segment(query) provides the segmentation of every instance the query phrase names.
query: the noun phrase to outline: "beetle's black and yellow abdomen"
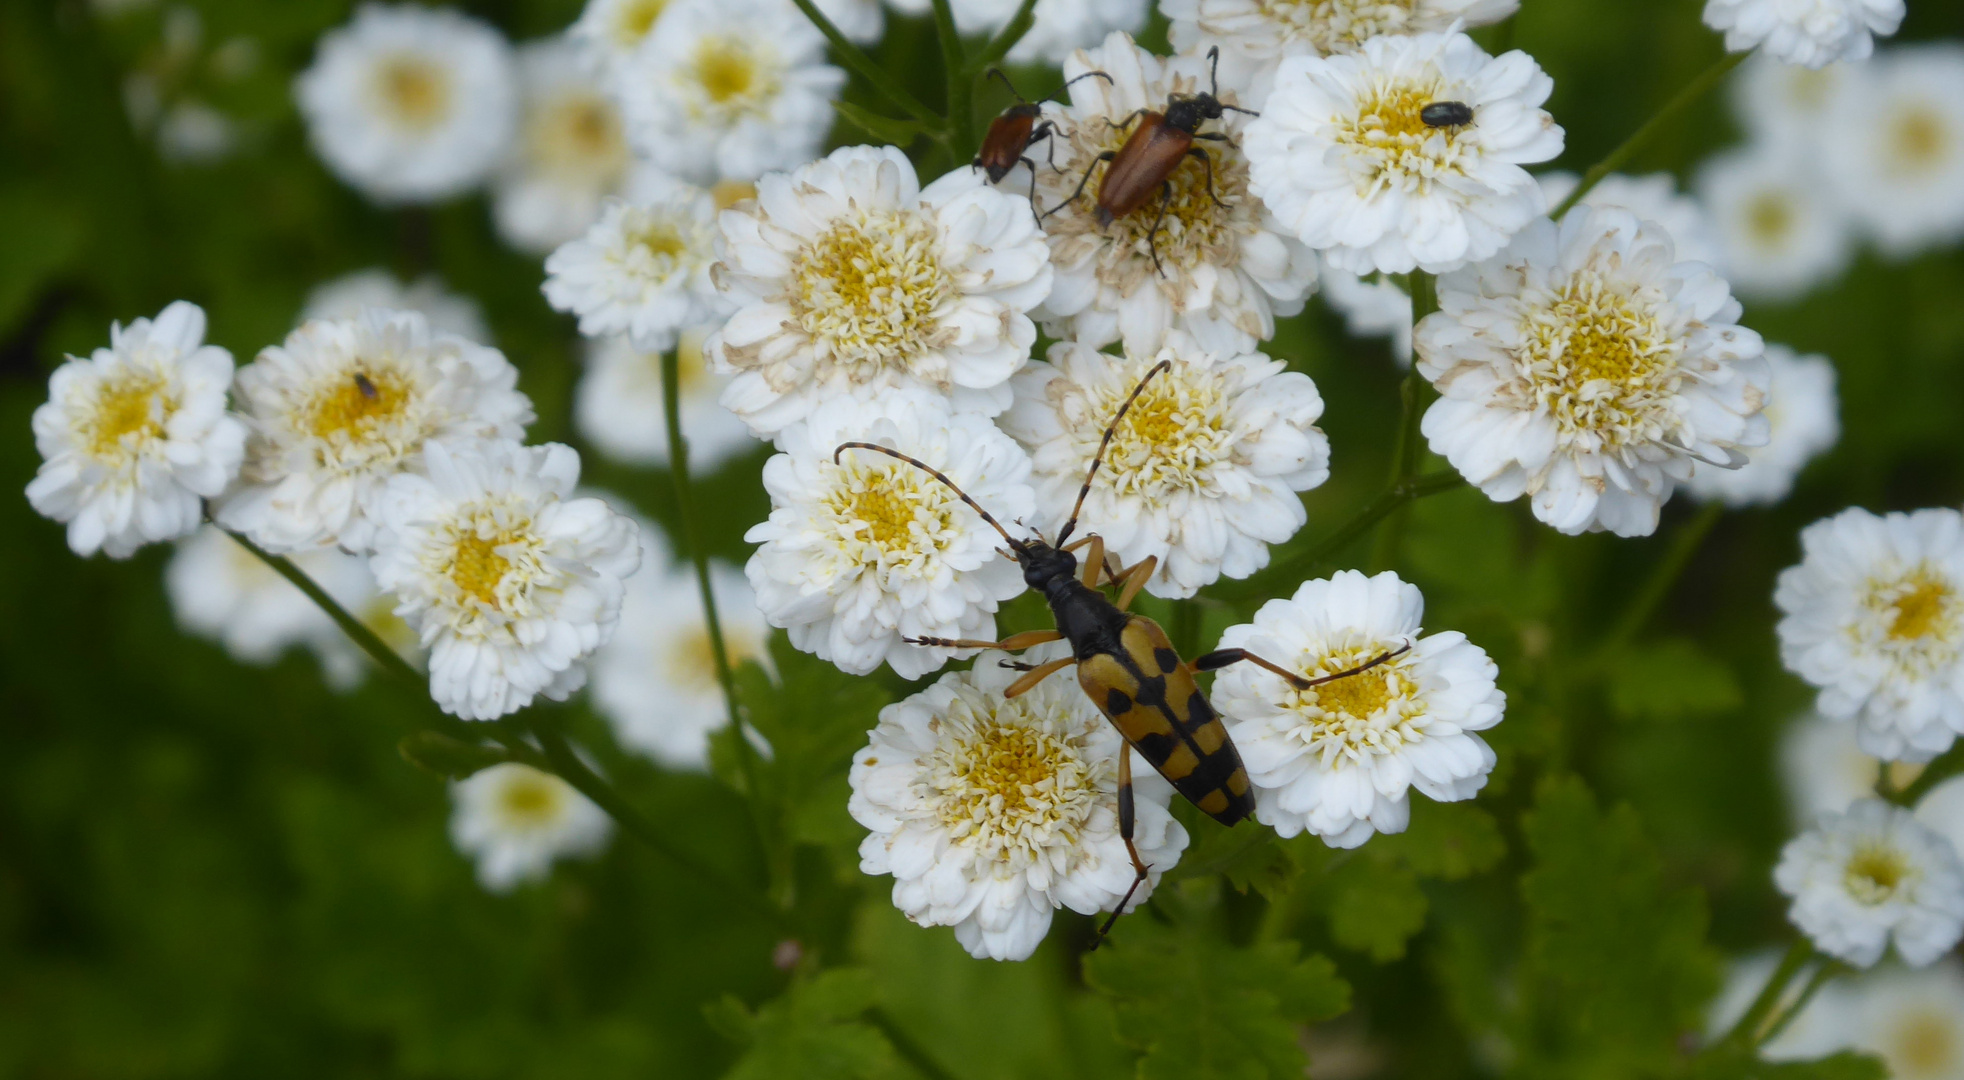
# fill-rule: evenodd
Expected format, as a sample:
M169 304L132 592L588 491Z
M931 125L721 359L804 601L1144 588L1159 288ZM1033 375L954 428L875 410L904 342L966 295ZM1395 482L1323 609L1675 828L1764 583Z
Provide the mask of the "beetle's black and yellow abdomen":
M1114 640L1095 650L1080 649L1077 669L1080 686L1146 760L1186 798L1221 823L1230 826L1253 813L1254 802L1245 768L1218 715L1198 687L1192 670L1179 656L1160 626L1143 616L1127 615Z

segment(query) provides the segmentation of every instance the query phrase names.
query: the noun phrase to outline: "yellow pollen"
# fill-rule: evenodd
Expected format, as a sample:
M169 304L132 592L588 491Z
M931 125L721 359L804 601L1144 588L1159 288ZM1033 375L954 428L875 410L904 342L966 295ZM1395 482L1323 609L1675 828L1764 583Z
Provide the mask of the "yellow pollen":
M1894 601L1895 614L1887 633L1890 638L1898 640L1915 640L1927 637L1946 628L1949 622L1948 611L1953 590L1945 583L1920 573L1912 577L1913 587Z
M1398 140L1424 139L1436 132L1450 138L1450 129L1434 129L1425 124L1421 116L1421 110L1436 99L1434 95L1409 85L1402 85L1378 93L1367 99L1355 124L1352 137L1360 141L1379 142Z
M501 607L496 590L511 565L509 560L494 550L513 541L516 537L510 533L485 538L474 531L458 537L448 572L450 578L465 595L495 609Z
M905 545L911 538L911 525L915 518L914 505L900 497L889 487L868 487L852 494L848 517L867 523L867 537L883 549Z
M163 436L165 423L176 407L162 392L165 385L161 379L146 373L130 373L102 385L97 394L93 411L86 429L90 450L98 458L118 453L128 435L136 434L142 442Z
M1748 206L1746 216L1750 232L1763 243L1775 243L1784 239L1791 233L1794 222L1794 212L1789 200L1779 193L1767 192L1755 197Z
M753 94L762 81L755 58L741 41L725 38L707 38L699 44L694 65L694 75L712 102L722 104Z
M1003 812L1022 813L1029 809L1030 790L1053 776L1056 747L1044 734L1028 728L1004 725L992 725L982 730L978 741L969 745L966 771L960 774L975 790L962 816L967 817L977 804L1000 798Z
M382 62L376 74L380 93L402 126L425 130L442 120L450 105L450 86L445 72L425 58L413 55L398 55Z
M1948 151L1948 133L1943 117L1928 107L1920 106L1904 110L1894 118L1890 132L1890 139L1895 161L1904 172L1919 173L1926 172L1940 163Z
M1412 7L1418 0L1261 0L1262 11L1272 19L1294 28L1316 45L1318 53L1347 52L1369 38L1381 35L1406 33Z
M708 379L708 369L703 350L705 335L699 332L685 332L680 338L677 348L677 370L679 389L686 394L702 387Z
M652 221L643 229L631 236L632 244L642 247L658 258L674 260L687 252L687 241L669 220L659 218Z
M568 94L541 111L529 125L531 146L537 159L546 165L571 171L611 176L626 168L627 151L618 115L607 101L596 95Z
M873 211L837 223L808 245L795 259L789 306L802 329L845 363L877 367L906 362L939 340L937 316L942 303L954 293L955 284L938 259L936 225L911 211Z
M631 46L640 42L649 32L666 5L666 0L633 0L620 9L616 17L614 31L615 41L624 46Z
M1158 377L1133 403L1116 430L1104 464L1092 483L1103 490L1163 499L1175 491L1205 489L1215 465L1233 458L1236 432L1226 422L1228 407L1224 376L1217 372L1196 371L1181 365ZM1088 415L1108 416L1114 413L1144 369L1128 375L1118 393L1104 401L1094 394ZM1087 460L1102 430L1085 429L1081 435L1091 440L1086 449Z
M508 823L524 828L538 827L551 824L559 815L563 800L563 794L549 777L529 772L508 777L499 792L499 807Z
M1317 686L1307 692L1318 706L1327 712L1343 714L1358 719L1371 717L1390 703L1393 697L1391 685L1380 669Z
M1857 851L1846 865L1844 876L1845 886L1849 894L1865 904L1874 905L1887 901L1895 894L1910 872L1910 868L1900 852L1890 848L1866 847Z
M723 179L715 182L710 189L712 200L718 211L728 209L739 203L756 197L756 188L754 183L747 181Z
M1903 1080L1920 1080L1950 1075L1954 1072L1959 1054L1958 1035L1954 1025L1941 1015L1918 1010L1900 1018L1892 1031L1885 1056L1892 1067L1892 1073Z
M1520 361L1533 393L1565 433L1589 432L1610 446L1662 437L1664 425L1671 422L1670 401L1682 376L1677 362L1682 348L1638 301L1611 287L1593 272L1580 272L1563 285L1550 304L1530 316L1523 328L1525 340Z
M358 370L338 379L328 387L316 393L310 407L310 428L315 437L326 439L341 433L356 441L365 438L377 423L398 416L409 400L408 384L394 372L371 372Z

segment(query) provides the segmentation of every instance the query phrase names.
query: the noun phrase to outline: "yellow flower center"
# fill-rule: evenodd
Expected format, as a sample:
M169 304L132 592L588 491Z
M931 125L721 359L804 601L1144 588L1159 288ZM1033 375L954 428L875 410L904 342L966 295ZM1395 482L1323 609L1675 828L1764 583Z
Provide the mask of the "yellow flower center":
M1375 670L1324 684L1309 691L1318 706L1326 711L1360 719L1371 717L1386 706L1394 697L1391 684Z
M1433 95L1408 84L1381 88L1364 103L1352 130L1354 139L1369 142L1384 142L1427 137L1436 130L1423 122L1421 113L1424 107L1436 100Z
M775 92L776 80L748 41L736 38L705 37L698 45L689 74L712 104L719 106L744 105L755 106Z
M874 488L870 487L853 494L849 514L854 518L865 523L868 537L883 549L903 545L911 535L910 527L915 517L913 505L899 497L889 488Z
M618 113L604 97L586 93L567 93L536 112L528 126L528 141L535 159L547 167L608 183L626 168L628 153Z
M146 442L162 437L167 420L175 410L175 404L164 393L166 383L161 378L146 372L126 372L100 386L86 428L86 436L91 453L99 459L114 456L124 451L126 442Z
M1944 117L1928 106L1920 105L1903 109L1892 120L1889 135L1892 160L1900 172L1916 174L1926 173L1941 164L1949 152L1949 131Z
M513 772L505 778L498 794L497 807L508 826L523 830L543 828L554 824L562 815L566 797L560 780L528 768L521 772Z
M968 747L967 769L961 774L974 789L966 802L971 809L976 803L1000 802L999 812L1021 814L1029 809L1029 797L1037 786L1050 779L1054 773L1053 760L1059 751L1054 739L1041 732L1023 727L996 725L983 729L978 740Z
M1261 10L1273 20L1291 28L1296 36L1312 41L1320 53L1348 52L1373 36L1407 33L1411 12L1417 0L1261 0Z
M416 130L423 130L434 126L444 118L450 107L450 86L447 73L439 66L421 55L401 54L385 59L378 67L376 77L379 94L400 126Z
M1178 365L1155 379L1132 405L1115 431L1095 484L1103 490L1161 498L1177 490L1198 490L1206 486L1216 465L1233 460L1235 432L1228 423L1229 400L1224 374ZM1099 418L1113 415L1146 369L1140 366L1136 376L1130 376L1105 400L1085 412ZM1103 431L1087 429L1079 434L1087 443L1087 461Z
M1794 209L1788 197L1776 192L1764 192L1752 199L1747 208L1746 218L1749 231L1758 242L1765 245L1772 245L1782 242L1790 235L1795 219Z
M1424 714L1417 685L1405 669L1401 658L1361 673L1299 691L1290 691L1293 709L1303 720L1302 737L1325 763L1393 754L1424 738L1424 731L1412 723ZM1372 642L1353 648L1337 648L1321 658L1307 657L1299 669L1314 678L1352 669L1375 659L1386 650L1381 643Z
M616 43L623 48L630 48L638 44L650 31L653 25L666 6L666 0L629 0L617 9L612 35Z
M1659 321L1649 306L1590 271L1579 272L1562 286L1550 303L1527 318L1523 354L1517 358L1537 398L1566 434L1587 433L1610 447L1660 438L1671 419L1671 403L1682 377L1678 362L1683 347Z
M310 430L316 437L327 439L340 435L358 441L366 437L378 423L398 417L410 399L409 384L398 374L391 371L358 370L317 392L310 405Z
M1953 593L1947 583L1919 573L1913 576L1909 589L1894 601L1894 616L1888 631L1888 637L1898 640L1914 640L1924 638L1947 628L1949 603Z
M938 309L956 293L953 280L938 258L938 231L933 221L919 212L868 211L833 225L795 257L788 305L801 328L837 362L870 369L905 363L923 351L944 344L955 331L937 325Z
M1880 904L1892 898L1910 874L1908 862L1898 850L1878 846L1858 849L1846 865L1844 876L1845 886L1850 895L1865 904L1874 905Z
M1954 1075L1957 1069L1960 1047L1955 1022L1940 1013L1918 1009L1897 1019L1885 1044L1885 1057L1890 1065L1892 1074L1902 1080L1921 1080Z
M460 535L457 539L448 573L450 578L465 595L495 609L501 606L496 590L511 566L510 561L496 549L519 539L515 534L507 533L486 537L472 531Z
M739 203L756 197L756 185L749 181L723 179L715 182L710 189L712 200L718 211L728 209Z
M656 218L632 235L631 242L647 251L659 259L673 260L688 251L687 242L673 223L665 219Z
M1352 150L1351 159L1366 163L1357 180L1359 195L1371 195L1386 185L1423 191L1439 178L1460 172L1461 143L1468 129L1426 126L1420 113L1427 104L1454 98L1435 77L1424 80L1388 81L1378 83L1360 97L1356 118L1340 121L1336 141Z

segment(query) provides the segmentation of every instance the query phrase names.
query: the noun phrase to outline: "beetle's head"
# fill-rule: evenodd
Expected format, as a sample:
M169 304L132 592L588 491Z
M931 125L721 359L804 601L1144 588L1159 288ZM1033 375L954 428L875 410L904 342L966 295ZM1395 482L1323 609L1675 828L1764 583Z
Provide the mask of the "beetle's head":
M1016 558L1022 568L1026 584L1031 589L1046 593L1051 581L1071 579L1077 573L1078 561L1074 554L1056 548L1041 539L1025 541L1016 551Z

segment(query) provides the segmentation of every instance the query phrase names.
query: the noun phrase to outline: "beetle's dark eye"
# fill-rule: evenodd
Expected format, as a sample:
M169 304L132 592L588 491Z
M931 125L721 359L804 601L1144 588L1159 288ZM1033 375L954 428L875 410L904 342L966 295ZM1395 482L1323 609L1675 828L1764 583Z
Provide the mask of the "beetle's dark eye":
M1472 123L1474 119L1474 110L1466 103L1455 101L1440 101L1426 104L1420 110L1420 120L1428 126L1435 128L1464 126Z

